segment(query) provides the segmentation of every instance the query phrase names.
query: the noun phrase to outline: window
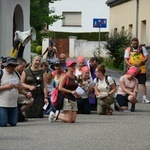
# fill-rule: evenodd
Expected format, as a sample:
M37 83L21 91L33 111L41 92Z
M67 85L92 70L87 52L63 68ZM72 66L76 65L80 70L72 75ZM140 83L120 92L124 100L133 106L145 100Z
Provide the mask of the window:
M125 31L125 27L123 26L122 25L121 31Z
M145 44L146 42L146 20L143 20L141 23L141 43Z
M64 16L63 22L63 26L80 26L81 28L81 12L63 12L63 18Z
M50 11L51 13L55 13L55 7L51 7Z
M129 24L129 29L128 27L129 34L132 34L133 25L131 24Z
M117 28L114 28L114 32L117 32Z

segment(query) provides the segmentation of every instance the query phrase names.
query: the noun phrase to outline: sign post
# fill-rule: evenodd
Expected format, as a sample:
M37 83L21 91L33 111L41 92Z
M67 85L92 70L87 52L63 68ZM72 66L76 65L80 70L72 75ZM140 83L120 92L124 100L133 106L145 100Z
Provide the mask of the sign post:
M94 17L93 22L93 28L99 28L99 50L100 48L100 28L106 28L107 26L107 19L95 19Z

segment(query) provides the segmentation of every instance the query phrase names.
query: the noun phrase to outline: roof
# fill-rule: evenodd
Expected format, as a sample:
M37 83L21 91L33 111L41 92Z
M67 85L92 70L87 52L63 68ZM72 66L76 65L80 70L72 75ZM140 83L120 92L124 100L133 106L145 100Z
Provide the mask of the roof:
M130 0L107 0L106 4L111 7L114 6L124 3Z

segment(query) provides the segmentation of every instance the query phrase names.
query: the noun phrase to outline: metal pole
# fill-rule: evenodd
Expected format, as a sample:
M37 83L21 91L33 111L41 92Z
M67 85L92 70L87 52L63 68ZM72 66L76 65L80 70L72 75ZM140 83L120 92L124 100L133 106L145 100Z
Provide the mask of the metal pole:
M100 26L99 28L99 50L100 48Z
M139 15L139 0L137 0L136 3L136 36L138 39L138 27Z

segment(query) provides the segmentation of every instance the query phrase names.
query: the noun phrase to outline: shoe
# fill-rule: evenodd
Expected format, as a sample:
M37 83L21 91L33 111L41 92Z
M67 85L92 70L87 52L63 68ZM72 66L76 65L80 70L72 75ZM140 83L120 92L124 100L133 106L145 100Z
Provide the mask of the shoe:
M145 99L142 100L142 102L147 104L150 103L150 101L145 98Z
M131 112L135 112L135 105L132 105L131 108Z
M117 101L115 99L114 106L115 111L119 111L119 105Z
M52 123L54 120L54 112L52 110L49 115L48 120Z
M60 111L58 110L56 110L55 115L56 117L52 120L55 122L57 120L60 113Z

